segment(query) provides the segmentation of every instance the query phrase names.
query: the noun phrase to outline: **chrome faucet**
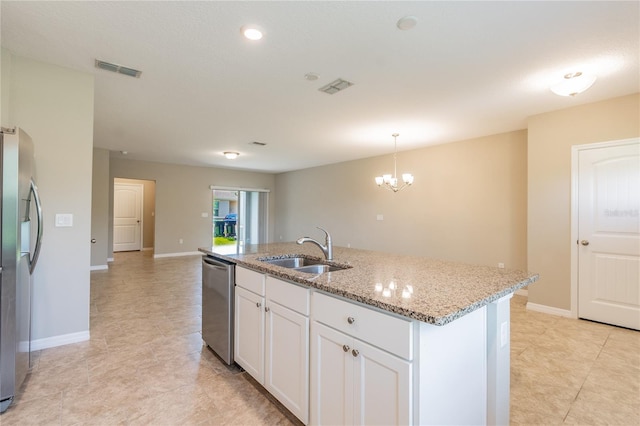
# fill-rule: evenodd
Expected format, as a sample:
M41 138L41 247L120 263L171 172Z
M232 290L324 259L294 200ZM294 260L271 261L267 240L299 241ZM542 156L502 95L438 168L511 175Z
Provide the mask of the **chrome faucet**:
M323 252L325 256L326 260L330 261L333 260L332 245L332 241L331 236L328 231L320 227L316 227L321 230L325 233L325 245L323 245L314 239L307 237L302 237L297 240L297 244L302 244L308 242L316 244Z

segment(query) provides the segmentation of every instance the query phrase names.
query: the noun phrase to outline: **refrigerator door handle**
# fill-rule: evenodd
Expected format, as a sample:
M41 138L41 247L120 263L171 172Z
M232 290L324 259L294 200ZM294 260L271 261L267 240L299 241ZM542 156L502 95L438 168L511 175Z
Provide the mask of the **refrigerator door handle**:
M41 204L39 195L37 187L33 179L31 179L30 186L30 192L29 201L31 198L31 194L33 194L36 209L37 219L37 235L33 255L29 259L29 268L31 275L34 270L37 263L40 252L42 242L43 228L43 217Z

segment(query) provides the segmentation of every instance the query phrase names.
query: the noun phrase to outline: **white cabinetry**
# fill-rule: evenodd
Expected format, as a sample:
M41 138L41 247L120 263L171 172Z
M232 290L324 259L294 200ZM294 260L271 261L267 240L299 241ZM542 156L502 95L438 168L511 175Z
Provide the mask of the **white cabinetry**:
M266 347L265 388L304 423L308 424L309 364L309 289L308 289L267 276Z
M313 293L313 322L311 326L311 423L320 425L351 424L411 424L413 417L412 374L413 341L413 322L395 317L319 293Z
M236 277L234 321L234 355L235 361L260 383L264 383L264 336L265 322L264 311L265 275L240 267L236 267Z
M256 272L237 267L236 273L235 320L235 340L236 362L241 366L305 424L308 422L309 368L309 289L273 278Z

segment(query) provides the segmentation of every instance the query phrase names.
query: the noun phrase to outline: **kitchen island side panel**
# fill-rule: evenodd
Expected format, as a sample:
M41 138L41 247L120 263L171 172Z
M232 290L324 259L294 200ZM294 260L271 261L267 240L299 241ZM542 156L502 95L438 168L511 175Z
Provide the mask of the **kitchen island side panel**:
M487 333L487 307L483 307L441 327L419 321L419 357L417 390L416 419L415 424L456 425L487 424L487 361L486 357Z

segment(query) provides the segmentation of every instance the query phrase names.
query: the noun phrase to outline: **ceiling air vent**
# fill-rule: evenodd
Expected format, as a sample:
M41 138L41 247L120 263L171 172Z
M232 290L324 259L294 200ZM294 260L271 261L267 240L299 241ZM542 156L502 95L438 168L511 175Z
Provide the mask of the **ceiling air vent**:
M353 85L354 83L339 78L332 82L320 88L319 90L328 94L333 94L343 90Z
M266 143L257 141L254 141L250 142L250 144L260 146L265 146L268 144Z
M95 67L104 70L118 73L132 77L139 78L142 72L138 70L107 62L96 59L95 62Z

